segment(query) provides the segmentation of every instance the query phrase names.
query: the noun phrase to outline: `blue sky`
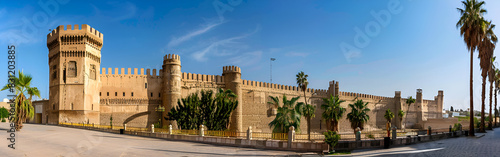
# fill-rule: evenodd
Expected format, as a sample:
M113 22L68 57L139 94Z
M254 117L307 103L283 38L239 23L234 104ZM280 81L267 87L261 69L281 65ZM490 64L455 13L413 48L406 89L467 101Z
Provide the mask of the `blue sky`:
M153 3L134 1L83 1L67 0L62 3L58 1L47 1L51 4L48 11L36 1L0 1L0 45L17 44L17 67L30 74L35 78L32 84L40 89L43 98L48 98L48 50L46 46L46 34L59 25L88 24L104 34L104 44L102 50L101 67L112 68L161 68L163 55L171 53L179 54L182 59L182 71L186 72L216 75L220 75L224 65L233 65L240 66L243 72L242 79L269 82L270 76L269 66L271 57L278 59L273 62L273 83L295 85L295 74L302 70L309 75L310 88L327 89L329 80L339 81L341 91L357 92L392 97L395 91L402 91L402 97L415 96L417 87L423 89L424 99L433 99L438 90L444 90L444 102L447 109L452 105L456 108L466 109L469 105L469 61L470 57L455 25L459 17L456 7L462 7L459 0L445 0L441 1L427 0L418 1L402 0L305 1L293 0L253 1L234 1L218 0L196 1L160 1ZM480 109L481 80L479 68L479 59L474 59L474 93L475 109ZM500 8L500 1L487 0L485 7L489 12L484 16L496 23L500 20L500 12L494 8ZM7 51L5 47L0 64L7 65ZM372 14L388 13L391 17L381 16L381 20ZM9 93L0 91L0 97L5 97ZM1 72L0 77L7 79L6 72ZM346 47L352 47L347 50L342 49ZM0 81L4 85L6 81Z

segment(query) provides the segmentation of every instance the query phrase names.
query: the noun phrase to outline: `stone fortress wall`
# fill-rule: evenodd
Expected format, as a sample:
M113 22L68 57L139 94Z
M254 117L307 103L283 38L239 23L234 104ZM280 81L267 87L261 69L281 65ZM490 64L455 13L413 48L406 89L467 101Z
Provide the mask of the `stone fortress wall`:
M100 46L102 46L102 34L98 33L100 37L100 43L85 42L89 50L88 45L99 45L98 49L90 46L93 56L88 55L93 60L99 61L90 63L85 62L79 63L86 55L68 56L62 54L64 47L71 47L76 43L70 42L65 46L63 36L55 34L65 27L60 25L57 30L49 34L47 38L47 43L49 50L49 58L56 58L65 62L48 62L52 73L67 70L66 64L73 60L82 65L76 79L82 79L79 88L67 88L72 82L61 82L60 78L68 76L62 75L57 79L51 77L50 99L44 105L42 115L42 123L49 123L53 124L61 122L88 122L93 119L91 123L99 123L103 125L109 125L110 117L113 116L113 125L119 125L126 124L133 127L147 127L161 120L164 126L172 123L163 119L166 112L158 112L158 108L163 106L167 112L177 105L178 98L184 98L191 94L204 90L230 89L238 95L239 106L233 113L231 119L230 130L244 131L251 125L255 132L272 132L268 125L274 118L276 111L267 102L271 101L270 96L276 96L281 99L284 94L290 99L297 96L301 97L297 102L304 102L303 93L298 87L294 86L246 80L242 79L245 75L238 66L223 66L221 75L210 75L181 72L181 57L174 54L165 55L162 69L110 68L100 68ZM397 114L392 124L401 128L397 113L400 108L407 112L406 98L401 98L401 93L396 91L394 97L385 97L359 93L345 92L339 90L339 82L331 81L325 89L306 89L307 100L309 104L316 106L316 116L311 120L312 132L318 132L327 128L321 117L323 100L331 95L339 95L340 99L347 101L340 105L347 110L340 122L340 128L342 132L351 132L350 124L345 117L350 110L347 105L354 102L356 97L366 102L372 111L368 113L371 118L365 128L370 129L385 128L386 121L383 116L387 108ZM442 118L441 114L443 102L443 92L439 91L434 100L423 100L421 89L416 94L416 103L411 105L407 119L408 127L420 127L427 118ZM88 75L82 75L83 72L92 74L91 64L96 64L95 79L90 79ZM51 109L51 106L68 106L68 99L77 104L75 108L61 107L55 107ZM83 30L87 29L89 33L95 35L97 31L84 24ZM307 122L303 117L300 130L306 131ZM89 37L83 36L76 41L92 41ZM86 108L91 101L86 100L97 101L90 110ZM90 96L80 101L79 95L90 95ZM51 70L54 65L60 69ZM91 117L97 113L98 117ZM59 83L53 85L53 81ZM76 118L65 118L71 116Z

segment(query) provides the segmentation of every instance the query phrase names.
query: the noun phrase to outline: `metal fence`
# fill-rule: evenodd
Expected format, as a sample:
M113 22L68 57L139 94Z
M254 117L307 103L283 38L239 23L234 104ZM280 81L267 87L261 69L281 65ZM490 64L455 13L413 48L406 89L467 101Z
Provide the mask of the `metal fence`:
M204 130L204 136L211 136L233 138L247 138L247 132L225 131L208 130ZM288 140L289 133L274 133L252 132L252 139L279 140ZM58 123L61 125L103 129L116 130L124 129L124 126L114 126L93 124L71 123ZM387 136L387 130L375 130L373 131L362 131L360 135L360 139L381 139ZM397 130L397 137L402 137L428 134L428 130L408 129L403 130ZM197 130L183 130L173 129L171 134L184 135L199 135L201 131ZM352 141L356 140L356 135L353 133L339 133L340 137L340 141ZM126 131L139 132L151 132L151 128L126 127ZM323 141L325 138L323 134L315 133L310 134L310 141ZM295 134L294 139L298 141L309 141L309 134ZM434 135L436 133L449 132L449 128L439 128L437 129L430 129ZM170 133L169 129L161 128L154 128L154 132L159 133ZM390 135L392 136L392 131Z

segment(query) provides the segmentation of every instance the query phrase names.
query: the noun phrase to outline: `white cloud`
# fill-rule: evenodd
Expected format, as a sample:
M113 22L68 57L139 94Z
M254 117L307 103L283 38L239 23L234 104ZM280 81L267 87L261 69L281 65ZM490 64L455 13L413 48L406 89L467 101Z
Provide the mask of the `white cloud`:
M289 52L285 54L286 56L293 57L306 57L310 54L309 53L295 52Z
M262 56L262 51L252 51L254 52L250 52L244 53L240 55L233 57L229 59L229 63L235 65L242 66L246 66L253 65L257 63L261 60Z
M246 47L245 45L239 46L237 48L233 47L238 44L240 44L237 40L245 38L255 33L259 30L258 26L255 31L251 33L238 36L225 39L214 42L202 50L196 52L191 55L195 60L200 61L204 61L208 59L206 57L209 53L213 55L222 56L228 55L231 54L224 49L225 48L232 48L232 51L235 52L239 50L238 48L244 47Z
M219 25L223 23L224 22L219 22L217 23L207 24L207 25L203 27L196 30L190 32L185 35L182 36L177 38L174 37L168 44L167 46L169 49L182 43L183 42L184 42L191 39L192 38L203 34L211 30Z

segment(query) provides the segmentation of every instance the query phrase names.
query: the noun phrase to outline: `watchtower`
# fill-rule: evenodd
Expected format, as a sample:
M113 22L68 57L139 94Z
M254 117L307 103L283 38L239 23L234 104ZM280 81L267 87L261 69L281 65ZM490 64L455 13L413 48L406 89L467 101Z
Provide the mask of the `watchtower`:
M237 95L238 105L236 109L233 112L231 119L230 130L244 131L242 129L242 108L243 104L242 97L242 91L241 87L242 85L241 74L241 70L239 67L235 66L224 66L222 76L224 77L225 87L226 90L229 89L233 91L233 93Z
M65 122L82 123L99 123L99 99L100 80L99 74L101 54L101 49L103 45L103 34L84 23L81 28L77 25L59 26L47 35L47 46L49 50L49 70L50 74L49 83L49 106L50 110L45 111L47 116L42 118L46 122L50 121L56 123Z
M182 81L181 64L180 56L173 54L169 54L164 56L163 67L162 65L163 70L162 75L163 73L162 104L165 109L162 115L162 123L164 127L170 125L169 121L165 120L166 115L173 107L177 106L177 100L182 98L181 95L181 85ZM173 120L172 124L174 128L177 128L177 124Z

